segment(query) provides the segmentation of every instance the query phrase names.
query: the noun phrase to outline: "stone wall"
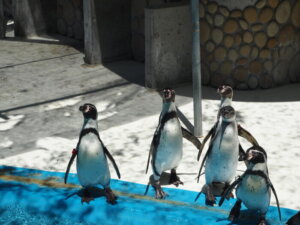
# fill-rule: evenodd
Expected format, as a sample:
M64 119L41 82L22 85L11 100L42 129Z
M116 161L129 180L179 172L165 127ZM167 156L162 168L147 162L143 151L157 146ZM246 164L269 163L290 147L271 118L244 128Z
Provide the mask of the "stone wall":
M84 36L83 17L83 4L82 0L57 0L57 32L62 35L79 40L83 40Z
M200 5L201 49L202 67L202 82L206 85L218 86L222 84L228 84L238 89L242 89L269 88L291 82L300 82L300 0L258 0L238 1L234 0L230 1L221 0L217 2L205 0L201 0Z

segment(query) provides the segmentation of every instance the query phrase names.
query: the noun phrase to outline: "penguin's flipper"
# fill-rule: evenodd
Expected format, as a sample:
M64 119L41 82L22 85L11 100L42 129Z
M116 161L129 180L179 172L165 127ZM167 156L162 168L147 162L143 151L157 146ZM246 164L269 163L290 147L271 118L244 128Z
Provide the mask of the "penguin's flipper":
M281 214L279 202L275 189L269 178L266 176L267 178L267 182L269 186L270 186L273 193L275 197L278 211L280 222L282 218L281 219Z
M253 136L251 133L246 130L239 124L238 125L238 135L244 138L248 141L255 146L258 146L259 145L257 141Z
M244 161L246 153L245 152L245 151L241 145L240 143L239 146L239 156L238 161Z
M75 158L76 158L77 154L73 149L73 152L68 164L65 174L64 178L64 182L66 185L67 181L69 172Z
M151 145L148 157L146 168L146 174L147 174L150 162L152 151L153 153L154 146L154 142L155 136L154 136L152 141L151 144Z
M103 147L105 155L109 158L113 165L119 179L121 178L120 172L116 163L114 159L108 150L104 145Z
M196 136L194 136L191 132L186 129L182 127L181 126L183 138L187 139L189 141L194 144L195 147L200 151L201 145L201 143ZM199 151L198 155L201 155L201 151L200 153Z
M216 129L218 122L215 123L215 124L208 133L205 137L203 141L199 150L198 156L197 157L197 161L199 161L201 153L206 143L211 136L213 138L215 135Z
M211 144L205 155L201 163L201 164L197 178L197 182L199 183L199 181L203 167L206 160L208 156L211 151L212 147L212 146Z
M239 176L225 191L221 198L219 202L219 206L223 206L222 205L225 199L232 191L242 180L242 176Z

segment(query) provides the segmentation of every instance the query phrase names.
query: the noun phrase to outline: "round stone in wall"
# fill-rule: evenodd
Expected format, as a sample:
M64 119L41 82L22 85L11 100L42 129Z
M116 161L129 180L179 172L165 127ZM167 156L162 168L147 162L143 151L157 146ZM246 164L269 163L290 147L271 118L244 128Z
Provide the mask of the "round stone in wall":
M256 61L252 61L249 66L249 69L252 74L260 74L262 72L263 66L261 63L262 62Z
M259 17L259 21L263 23L267 23L272 19L273 15L273 11L270 7L267 7L263 8L260 12Z
M267 27L267 34L269 37L273 37L278 33L279 29L279 28L278 24L274 21L272 21Z
M294 26L299 28L300 26L300 1L298 1L300 0L296 1L293 7L292 12L291 19Z
M216 13L216 12L218 8L218 4L216 2L212 2L208 4L207 8L208 12L212 14Z
M276 8L279 2L279 0L268 0L268 5L273 8Z
M244 32L243 36L243 40L244 42L249 44L250 43L253 41L253 36L251 32L247 31L245 32Z
M256 59L258 56L259 52L258 48L254 46L255 47L252 47L250 55L252 59Z
M215 48L215 45L212 41L208 41L206 44L205 48L207 52L211 53Z
M200 1L199 8L199 12L200 18L204 18L205 16L205 9L202 3Z
M225 7L220 7L219 10L223 16L228 17L229 15L229 10Z
M225 47L229 48L233 46L234 42L234 40L232 36L230 35L225 35L224 39L224 43L223 41Z
M223 61L225 59L226 55L226 49L223 47L219 46L219 48L218 46L214 52L214 56L215 60L219 61Z
M233 75L235 79L241 82L246 82L248 79L248 70L243 66L237 66L234 71Z
M279 42L283 44L291 40L293 40L295 32L292 25L287 25L283 27L279 32Z
M202 20L201 19L200 24L201 29L200 36L201 44L204 44L210 37L210 27L206 21Z
M245 20L241 19L240 18L239 23L240 25L243 30L248 30L249 27L247 22Z
M217 45L221 43L223 39L223 32L218 28L216 28L212 30L212 38L213 40Z
M234 62L238 59L239 55L237 51L234 49L230 49L228 53L228 58L233 62Z
M243 12L244 17L248 23L252 23L256 22L257 18L257 9L254 7L252 6L250 6L246 8Z
M289 1L285 0L287 1L282 1L277 8L275 14L276 21L281 24L283 24L287 22L291 13L291 6L289 2Z
M250 45L246 44L245 44L241 46L240 49L240 55L244 57L249 57L251 49Z
M247 82L250 89L256 89L258 86L258 80L257 76L252 74L252 75L249 76L248 81L249 82Z
M230 19L226 21L223 28L225 33L234 33L238 30L238 26L239 27L237 22L235 21L237 20L231 19Z
M266 4L266 0L260 0L256 3L256 7L260 9L264 7Z
M236 9L232 11L231 10L230 17L234 18L238 18L242 17L242 12L240 10Z
M224 15L218 14L217 13L214 17L214 25L217 26L222 26L225 20L226 19L222 16Z
M263 48L265 46L267 39L266 34L265 36L265 32L259 32L255 34L254 37L254 41L256 45L260 48Z

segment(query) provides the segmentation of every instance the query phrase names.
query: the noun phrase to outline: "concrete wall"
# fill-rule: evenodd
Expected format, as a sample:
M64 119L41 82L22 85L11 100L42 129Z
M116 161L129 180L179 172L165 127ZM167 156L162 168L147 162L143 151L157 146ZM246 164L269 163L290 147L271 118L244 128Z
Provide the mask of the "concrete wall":
M191 57L192 35L192 29L190 11L189 5L182 5L180 6L164 8L146 9L146 78L146 86L152 88L159 89L168 86L176 85L179 83L186 82L191 80Z

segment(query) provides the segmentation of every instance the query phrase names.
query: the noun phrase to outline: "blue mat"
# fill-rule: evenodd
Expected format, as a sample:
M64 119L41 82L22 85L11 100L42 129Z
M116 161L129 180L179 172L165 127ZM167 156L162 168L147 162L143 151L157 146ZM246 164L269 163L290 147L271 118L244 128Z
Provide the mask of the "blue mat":
M225 202L222 207L206 207L204 204L204 198L203 194L195 203L196 192L164 187L164 190L168 193L168 197L164 200L156 200L154 197L154 191L151 187L146 197L144 194L146 186L141 184L133 183L117 180L112 180L111 187L118 197L117 204L113 205L108 204L100 189L94 189L99 192L98 198L88 204L81 204L81 199L77 194L81 188L77 180L76 174L69 174L69 184L65 185L63 182L64 173L52 172L14 167L0 166L0 224L34 224L41 224L45 225L56 224L84 224L125 225L132 224L136 225L149 224L175 225L198 224L218 224L223 225L232 224L227 219L230 210L235 202L235 198ZM279 221L277 209L276 207L271 206L267 214L267 219L268 223L273 225L284 224L296 211L291 209L281 208L282 216L282 222ZM238 224L245 225L252 225L257 223L256 215L242 207L242 218Z

